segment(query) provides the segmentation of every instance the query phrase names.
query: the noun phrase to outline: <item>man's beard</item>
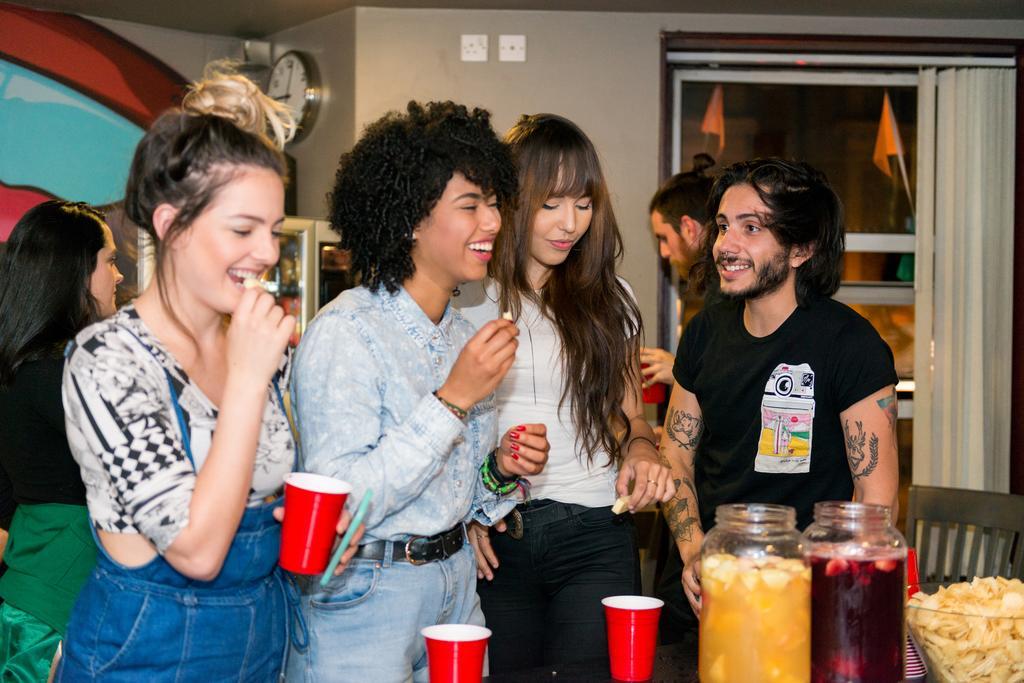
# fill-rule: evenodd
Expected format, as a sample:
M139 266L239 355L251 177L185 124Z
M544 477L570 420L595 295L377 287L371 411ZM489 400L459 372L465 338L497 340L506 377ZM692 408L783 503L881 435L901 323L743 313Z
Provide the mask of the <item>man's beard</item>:
M670 258L670 263L674 269L680 281L687 281L689 278L689 273L691 266L690 262L677 260L677 259Z
M742 291L726 291L727 284L723 283L721 294L732 300L744 301L757 298L776 291L784 284L789 275L790 270L789 261L789 250L782 250L774 257L760 267L754 266L756 278L754 283ZM718 265L722 265L726 262L723 258L719 256Z

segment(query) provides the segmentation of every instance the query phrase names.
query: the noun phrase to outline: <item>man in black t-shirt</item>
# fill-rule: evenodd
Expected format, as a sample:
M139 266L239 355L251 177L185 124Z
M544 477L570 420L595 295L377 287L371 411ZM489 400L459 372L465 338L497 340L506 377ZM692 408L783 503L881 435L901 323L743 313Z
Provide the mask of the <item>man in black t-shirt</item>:
M651 230L656 240L660 257L669 261L678 276L679 284L679 298L683 305L680 315L681 319L685 319L688 300L700 307L700 299L687 289L690 269L699 258L709 216L706 203L714 180L703 171L715 164L713 157L702 153L694 156L692 169L674 175L662 184L650 201L649 209ZM644 346L641 350L641 358L644 389L660 382L672 387L674 355L665 349ZM704 292L703 305L709 305L719 299L716 289Z
M678 493L663 509L683 562L681 587L694 612L700 612L699 559L704 532L714 524L715 507L725 503L760 502L794 506L800 529L811 522L815 501L848 499L888 505L896 517L897 472L895 373L892 352L867 321L851 309L828 298L838 290L844 234L840 202L822 174L805 164L765 159L731 165L717 178L709 200L716 220L690 278L706 285L716 281L727 300L704 309L687 325L672 372L675 378L660 449L672 467Z

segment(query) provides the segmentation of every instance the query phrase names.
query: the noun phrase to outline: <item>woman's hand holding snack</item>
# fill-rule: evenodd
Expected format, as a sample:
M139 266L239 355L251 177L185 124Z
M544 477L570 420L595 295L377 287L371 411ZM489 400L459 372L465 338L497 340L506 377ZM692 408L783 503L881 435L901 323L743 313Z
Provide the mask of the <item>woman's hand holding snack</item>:
M240 379L249 379L262 386L268 382L278 367L289 339L295 328L295 317L285 314L284 310L276 304L274 298L260 288L247 288L242 294L227 331L227 357L229 378Z
M488 322L469 340L461 352L444 384L436 393L440 398L466 411L493 392L504 377L513 363L517 347L518 328L511 321L500 319Z

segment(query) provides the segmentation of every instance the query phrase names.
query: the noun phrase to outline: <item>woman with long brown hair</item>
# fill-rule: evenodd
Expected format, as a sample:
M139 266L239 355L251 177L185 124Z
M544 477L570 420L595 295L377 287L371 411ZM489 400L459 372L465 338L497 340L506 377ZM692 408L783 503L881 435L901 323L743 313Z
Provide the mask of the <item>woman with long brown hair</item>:
M607 651L601 597L640 592L635 530L629 517L611 512L616 497L629 494L629 511L672 498L675 489L668 468L662 465L642 409L639 368L641 317L628 285L614 273L623 246L594 144L574 123L553 114L524 115L507 136L519 170L518 206L506 209L506 227L498 236L489 282L457 299L467 317L477 324L508 311L520 329L517 360L497 391L500 429L506 429L508 420L546 424L550 450L546 469L530 479L531 496L506 518L506 532L477 527L470 533L477 550L480 596L488 627L495 633L489 644L492 673L601 656Z

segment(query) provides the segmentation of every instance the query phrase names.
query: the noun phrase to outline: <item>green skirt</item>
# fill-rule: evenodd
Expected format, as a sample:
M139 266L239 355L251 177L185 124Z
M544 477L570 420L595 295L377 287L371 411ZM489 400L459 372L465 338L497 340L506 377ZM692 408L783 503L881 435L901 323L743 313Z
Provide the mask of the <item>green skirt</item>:
M0 680L4 683L45 683L48 677L52 661L61 638L59 633L41 621L8 603L3 603L0 607Z

